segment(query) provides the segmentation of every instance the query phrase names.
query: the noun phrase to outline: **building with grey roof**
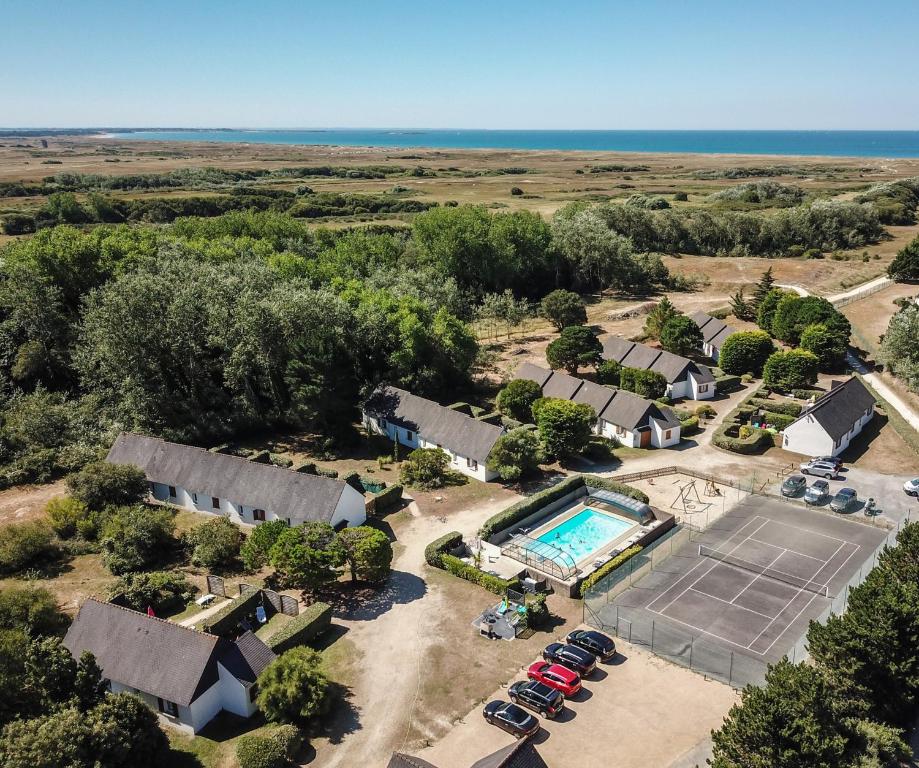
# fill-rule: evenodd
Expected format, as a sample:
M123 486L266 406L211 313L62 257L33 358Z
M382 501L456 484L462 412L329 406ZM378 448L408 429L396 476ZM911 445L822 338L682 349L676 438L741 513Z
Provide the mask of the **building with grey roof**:
M469 768L548 768L547 764L539 754L535 745L530 738L518 739L513 743L472 763ZM387 768L436 768L438 767L423 759L400 753L393 753Z
M703 336L702 352L717 363L719 358L721 348L726 338L737 331L736 329L728 325L724 321L698 310L689 317L699 326Z
M262 670L277 657L255 634L247 632L234 642L119 606L90 598L82 604L62 643L76 659L85 651L92 652L112 692L128 692L138 696L159 714L163 721L195 734L223 709L245 718L255 713L255 683Z
M875 398L858 378L853 376L844 382L833 382L832 388L802 412L798 418L783 430L783 447L789 451L813 457L839 454L847 448L852 440L874 416Z
M710 369L684 357L656 348L616 336L607 336L603 341L603 359L619 362L622 366L654 371L661 374L667 382L666 396L672 399L685 398L699 400L712 398L715 393L715 381Z
M541 389L553 372L550 369L544 368L529 362L523 362L517 369L515 377L517 379L534 381Z
M362 494L345 482L251 461L247 459L132 433L121 433L107 455L107 461L117 464L138 466L147 475L152 496L157 500L197 511L223 515L238 523L254 525L267 520L282 520L293 526L312 521L327 522L337 528L362 524L366 519L365 502Z
M577 392L581 387L583 380L559 371L554 371L542 387L543 396L567 400L572 400Z
M472 417L395 387L385 386L378 388L364 404L364 425L368 430L385 435L410 449L421 448L440 448L450 456L451 468L482 481L490 481L498 476L486 466L488 457L497 440L505 432L504 428Z

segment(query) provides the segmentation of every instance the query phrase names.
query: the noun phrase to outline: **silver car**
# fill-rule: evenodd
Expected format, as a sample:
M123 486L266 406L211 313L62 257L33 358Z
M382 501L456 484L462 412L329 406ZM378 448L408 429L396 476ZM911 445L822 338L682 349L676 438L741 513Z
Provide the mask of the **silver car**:
M837 467L832 463L817 460L813 460L800 465L800 471L805 475L813 475L827 479L832 479L836 477L837 473Z
M827 500L830 496L829 483L823 479L817 480L805 490L804 497L807 504L820 504Z

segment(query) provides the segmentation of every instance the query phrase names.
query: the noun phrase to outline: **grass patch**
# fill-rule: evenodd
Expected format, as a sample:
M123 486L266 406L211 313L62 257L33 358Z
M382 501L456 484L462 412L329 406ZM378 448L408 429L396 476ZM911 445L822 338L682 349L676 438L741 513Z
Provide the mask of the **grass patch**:
M919 456L919 434L901 415L898 411L879 395L877 391L860 375L856 373L856 375L878 402L888 418L888 422L906 444Z

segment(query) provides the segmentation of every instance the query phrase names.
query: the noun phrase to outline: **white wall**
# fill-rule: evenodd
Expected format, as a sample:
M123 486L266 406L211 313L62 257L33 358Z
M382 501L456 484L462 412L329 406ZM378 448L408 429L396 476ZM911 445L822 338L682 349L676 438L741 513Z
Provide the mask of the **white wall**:
M714 382L701 383L690 373L687 380L688 384L688 388L687 397L696 400L710 399L714 396L716 387Z
M665 396L672 399L677 399L691 396L688 380L683 380L668 384L667 388L665 392Z
M783 448L792 452L811 457L823 455L835 455L833 441L820 424L811 416L806 416L788 427L783 432Z
M330 522L333 527L346 520L349 527L362 525L366 520L366 505L364 496L351 486L346 484Z
M219 684L223 709L246 718L254 714L257 706L250 700L249 693L250 689L226 670L224 666L218 663Z
M600 434L610 439L618 440L623 446L630 447L638 447L640 442L639 436L637 432L623 429L619 430L615 425L608 421L600 419L601 425L601 429Z
M651 418L652 435L651 442L652 446L660 448L666 448L677 444L680 440L680 433L681 429L679 425L667 429L661 428L663 427ZM669 431L669 437L666 436Z
M194 731L198 732L223 709L222 688L219 678L218 681L193 701L188 709L190 713L189 720ZM185 708L180 707L180 716Z

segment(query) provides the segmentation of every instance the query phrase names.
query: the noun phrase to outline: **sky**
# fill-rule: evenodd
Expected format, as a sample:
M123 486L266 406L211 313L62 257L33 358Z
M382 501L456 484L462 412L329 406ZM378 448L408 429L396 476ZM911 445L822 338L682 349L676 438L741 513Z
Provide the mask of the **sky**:
M423 0L283 0L0 0L4 42L0 46L0 127L336 127L572 129L919 129L919 58L916 53L919 6L918 0L811 0L754 2L750 0L527 0Z

